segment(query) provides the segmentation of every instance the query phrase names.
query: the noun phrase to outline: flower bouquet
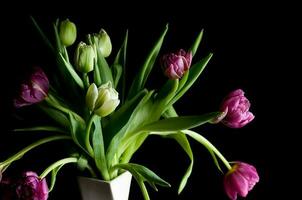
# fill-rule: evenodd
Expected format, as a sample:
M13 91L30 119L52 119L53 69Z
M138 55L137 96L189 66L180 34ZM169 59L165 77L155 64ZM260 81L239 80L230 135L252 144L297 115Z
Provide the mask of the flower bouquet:
M27 80L22 83L19 94L14 101L15 107L19 109L26 106L36 106L55 122L55 126L39 124L33 127L26 127L14 131L46 131L54 134L34 142L0 163L0 186L8 188L7 199L33 199L46 200L50 192L54 187L57 174L66 164L76 164L80 170L88 172L91 178L96 178L106 181L111 181L126 171L130 172L137 182L145 200L150 199L145 183L157 190L156 185L170 187L169 183L161 178L145 166L130 162L132 157L150 135L156 135L175 140L188 156L191 161L178 186L178 194L184 189L193 169L193 153L189 142L189 138L197 141L207 149L213 158L215 165L224 175L224 185L226 193L231 199L236 199L238 194L244 198L259 180L256 169L251 165L241 162L228 162L224 156L204 137L191 129L208 123L215 124L220 122L231 128L241 128L253 120L254 116L249 110L250 104L241 89L235 90L222 100L221 107L214 112L193 116L179 116L173 105L186 93L198 78L212 57L212 53L194 63L192 61L202 39L203 31L201 31L189 49L161 55L160 50L168 29L168 24L164 29L132 81L131 86L126 89L126 67L128 32L126 32L124 40L116 54L113 63L109 63L107 57L111 55L112 47L110 36L103 29L98 33L88 34L84 42L79 42L74 50L70 48L75 42L77 38L77 29L75 24L67 19L63 21L57 20L54 24L54 43L47 36L32 17L33 23L56 59L57 68L47 75L42 68L34 68ZM11 165L25 154L41 145L62 140L74 145L74 152L66 153L66 157L49 164L47 168L41 171L39 175L35 172L26 172L18 180L13 180L6 176L5 172ZM166 83L157 89L150 90L145 86L152 68L158 63L162 66L163 73L167 78ZM46 178L50 180L47 185Z

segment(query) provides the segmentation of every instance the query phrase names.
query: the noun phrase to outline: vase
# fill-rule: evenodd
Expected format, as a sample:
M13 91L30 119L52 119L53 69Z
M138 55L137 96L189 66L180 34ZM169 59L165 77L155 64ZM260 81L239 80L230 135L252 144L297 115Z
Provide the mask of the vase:
M110 181L105 181L97 179L84 177L78 177L78 180L81 193L82 197L83 200L128 200L131 182L132 177L131 173L130 173L126 171L114 179Z

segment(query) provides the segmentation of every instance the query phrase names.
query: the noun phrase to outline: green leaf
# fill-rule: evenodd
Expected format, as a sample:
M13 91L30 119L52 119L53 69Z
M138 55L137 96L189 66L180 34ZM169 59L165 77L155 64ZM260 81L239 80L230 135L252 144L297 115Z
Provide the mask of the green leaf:
M133 97L136 93L143 89L150 73L156 60L158 54L160 50L165 36L168 30L168 24L167 24L159 39L157 41L151 51L147 57L143 66L141 67L139 72L132 83L131 87L129 91L128 98L129 98Z
M167 103L173 98L178 87L178 79L174 80L168 80L165 85L164 85L156 96L154 102L147 107L146 107L150 112L148 117L147 115L145 122L151 122L156 120L159 119L162 114L166 108ZM147 138L148 134L146 132L145 134L141 134L136 136L135 135L136 139L132 138L132 142L129 143L125 139L130 137L125 137L124 141L129 144L128 145L125 150L121 158L122 162L128 162L131 158L132 156L143 143L146 138ZM138 116L139 120L144 119L144 118L139 115ZM121 145L121 149L123 149L123 145ZM136 126L131 125L132 128ZM143 125L143 123L142 123L138 125Z
M147 182L151 185L156 185L154 184L164 187L171 187L171 185L167 182L161 178L152 171L144 166L132 163L127 163L123 164L118 164L113 167L126 170L133 174L139 174L142 180Z
M190 70L188 70L181 79L180 79L178 88L177 92L181 91L181 90L185 85L188 79Z
M105 153L104 146L103 136L101 122L99 117L95 117L93 121L95 127L94 127L92 143L93 142L94 157L95 161L97 167L101 173L105 181L109 181L110 180Z
M169 102L174 98L175 94L178 89L179 81L178 79L174 79L174 80L169 79L166 83L161 89L158 93L155 98L153 112L152 111L153 118L157 119L163 114L167 107L166 107Z
M182 178L180 185L179 184L178 194L180 194L186 185L189 178L192 172L194 161L193 152L192 152L190 144L185 134L180 131L176 132L165 132L167 133L160 132L150 133L152 134L164 136L166 136L169 138L171 138L177 141L178 143L186 153L190 159L190 164Z
M111 115L108 124L103 124L103 129L105 134L104 137L105 147L107 148L109 143L118 131L122 129L122 128L127 122L135 109L145 95L147 95L148 91L147 90L143 90L130 100L128 101L124 104L116 111Z
M116 57L114 61L114 65L118 64L118 65L122 66L122 83L121 88L122 86L121 93L121 98L122 104L123 104L125 96L126 84L126 60L127 54L128 36L128 31L127 29L125 36L124 41L118 52Z
M14 129L15 132L35 131L46 131L55 132L64 133L66 133L64 134L69 133L64 130L58 127L50 126L38 126L34 127L26 128Z
M82 121L78 120L76 116L75 116L71 113L69 113L70 127L71 136L72 136L74 142L86 152L87 152L85 148L85 125Z
M137 132L152 132L177 131L189 129L199 126L208 122L219 115L221 113L219 112L211 112L213 113L209 113L197 116L189 116L173 117L157 121L146 125L139 129Z
M55 185L57 173L59 172L59 170L65 165L63 164L61 165L53 170L52 169L51 176L51 183L49 188L49 192L51 192L53 189Z
M57 109L52 108L43 104L38 104L39 108L55 121L62 126L67 129L68 128L70 128L70 122L67 116L65 115L67 114L61 113L63 112L57 110Z
M132 156L139 147L138 145L141 145L147 137L141 137L135 134L140 132L140 128L146 124L154 122L158 120L166 108L167 103L173 98L178 87L178 80L168 80L166 84L162 87L158 94L155 94L153 98L148 99L144 105L141 108L137 108L137 112L132 114L131 118L128 122L128 127L121 131L127 133L119 137L119 145L116 150L118 158L119 157L123 155L125 161L130 160ZM140 142L135 141L138 137Z
M59 62L63 63L67 70L73 78L76 83L80 86L80 88L84 89L84 84L82 80L76 72L71 64L67 62L61 53L60 52L58 57L59 61Z
M113 162L113 158L115 157L119 158L124 151L125 146L121 146L121 142L125 137L127 135L137 128L137 127L142 126L146 123L148 123L150 119L150 114L152 111L152 106L151 99L153 92L154 91L151 91L146 94L135 107L135 108L128 119L127 117L127 123L120 128L119 130L109 142L110 142L109 146L107 150L107 162L109 163L108 167L112 166L115 163L111 163Z
M132 157L134 153L138 150L146 139L148 137L149 133L144 133L137 135L128 146L122 155L120 159L121 161L121 163L128 163Z
M57 50L59 53L63 53L63 46L61 42L61 40L59 36L58 30L59 22L59 18L58 20L57 18L56 23L53 24L54 31L55 35L56 44L57 46Z
M190 51L192 52L192 56L194 56L196 53L202 39L204 30L202 29L198 36L197 37L193 44L189 50Z
M114 63L114 64L118 64L124 66L125 66L126 62L127 45L128 41L128 31L127 29L124 40L115 58Z
M214 163L219 171L223 174L223 172L220 166L216 156L215 154L211 149L207 148L211 155L213 159Z
M216 156L223 162L228 169L229 170L232 168L229 163L225 158L218 150L213 144L204 137L196 132L189 130L183 130L182 132L187 135L189 136L204 146L209 151L212 156L214 160L215 164L220 171L221 171L221 169L217 160Z
M97 62L95 59L95 62L94 67L95 65L93 72L94 78L94 82L97 86L98 87L102 84L102 80L100 74L99 67Z
M173 106L169 107L163 114L163 116L164 118L177 117L178 115L176 111Z
M176 140L186 153L190 159L190 164L187 169L183 177L179 186L178 193L179 194L180 194L186 185L189 178L192 172L194 161L193 153L190 146L189 142L185 134L181 133L182 134L174 134L169 137L171 137Z
M35 28L36 28L41 37L46 44L51 50L51 51L55 52L55 48L54 48L49 40L38 24L35 19L31 16L30 17L31 19Z
M188 180L192 172L194 161L193 152L192 152L190 144L185 134L180 131L179 132L173 133L173 132L169 135L166 136L169 138L171 138L176 140L186 153L190 159L190 161L191 161L189 166L181 181L180 186L179 184L178 194L180 194L185 187ZM172 105L164 114L166 114L163 116L167 118L172 117L177 117L178 115ZM162 133L157 133L160 135L162 135Z
M130 172L134 171L138 174L143 177L144 181L145 181L159 185L163 187L170 187L171 185L167 182L154 173L154 172L147 168L141 165L136 164L132 163L126 163L124 164L120 164L113 166L116 168L118 168L126 170Z
M113 77L114 81L113 81L115 89L116 88L117 88L119 81L122 75L123 70L121 65L117 64L114 64L113 67Z
M213 54L211 52L209 55L195 64L191 67L189 72L188 79L185 84L175 97L173 99L167 107L169 107L172 105L183 96L194 83L203 71L206 66L210 60Z
M99 72L102 82L102 84L107 83L109 80L111 83L115 83L113 81L113 78L111 70L109 67L109 66L106 60L103 56L99 48L98 47L96 48L97 52L97 65L99 68Z

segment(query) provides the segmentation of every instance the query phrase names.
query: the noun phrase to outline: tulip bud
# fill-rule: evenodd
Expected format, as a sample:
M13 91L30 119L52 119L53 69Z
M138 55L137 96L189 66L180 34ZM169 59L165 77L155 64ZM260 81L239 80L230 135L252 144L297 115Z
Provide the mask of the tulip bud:
M76 39L77 33L76 27L74 23L69 21L68 19L65 20L60 23L60 25L59 36L61 41L65 46L69 46L73 44L74 43Z
M231 200L236 200L238 194L242 197L246 197L249 191L252 190L256 183L259 182L259 177L255 167L245 163L239 162L234 165L233 166L231 170L225 175L224 180L224 188L226 193Z
M94 38L95 42L100 50L103 57L108 57L110 54L112 50L112 46L111 41L109 36L104 29L100 29L102 30L97 34L94 34Z
M184 74L190 67L192 59L192 53L190 52L186 52L182 49L177 52L178 53L173 53L167 54L163 56L161 61L162 67L164 71L165 75L171 79L180 79Z
M99 94L95 104L95 110L94 112L98 115L102 117L104 117L112 113L116 108L119 105L120 101L118 95L119 95L117 91L113 88L111 82L108 82L108 83L101 85L98 89Z
M86 104L88 108L92 111L94 110L96 99L97 101L98 95L98 90L97 86L93 83L89 86L86 96Z
M94 62L95 58L96 58L95 53L93 46L89 45L86 45L84 42L80 42L76 50L75 55L75 62L77 70L84 73L87 73L93 70L94 66Z

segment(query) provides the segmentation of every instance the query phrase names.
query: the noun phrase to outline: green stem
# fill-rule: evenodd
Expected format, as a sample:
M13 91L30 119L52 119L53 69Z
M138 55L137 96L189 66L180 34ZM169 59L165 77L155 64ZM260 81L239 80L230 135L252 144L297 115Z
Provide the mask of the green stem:
M86 131L86 137L85 141L86 147L88 151L92 157L94 156L94 152L92 147L90 143L90 137L91 127L93 123L94 119L96 116L97 115L93 114L91 115L90 115L87 126Z
M15 154L6 160L0 163L0 169L4 166L8 165L15 161L16 160L20 159L24 154L33 149L36 147L41 145L52 141L58 140L73 139L69 136L53 136L51 137L45 138L37 141L26 147Z
M209 142L206 138L199 134L193 131L188 130L184 130L181 132L183 132L191 137L203 145L208 149L212 150L221 160L224 163L228 170L231 170L232 168L228 161L227 160L219 151L214 145Z
M89 171L93 178L96 178L97 176L92 167L87 163L87 166L86 167L88 171Z
M63 46L64 55L65 59L68 63L70 63L68 53L66 47L67 46Z
M89 77L87 73L83 73L83 77L84 87L87 89L90 85Z
M150 198L147 190L145 185L143 181L138 181L138 183L144 198L144 200L150 200Z
M49 166L49 167L44 170L44 172L38 177L41 179L45 178L50 172L58 167L62 166L69 163L76 163L78 162L78 158L73 157L69 157L69 158L62 159L58 161L57 161Z

